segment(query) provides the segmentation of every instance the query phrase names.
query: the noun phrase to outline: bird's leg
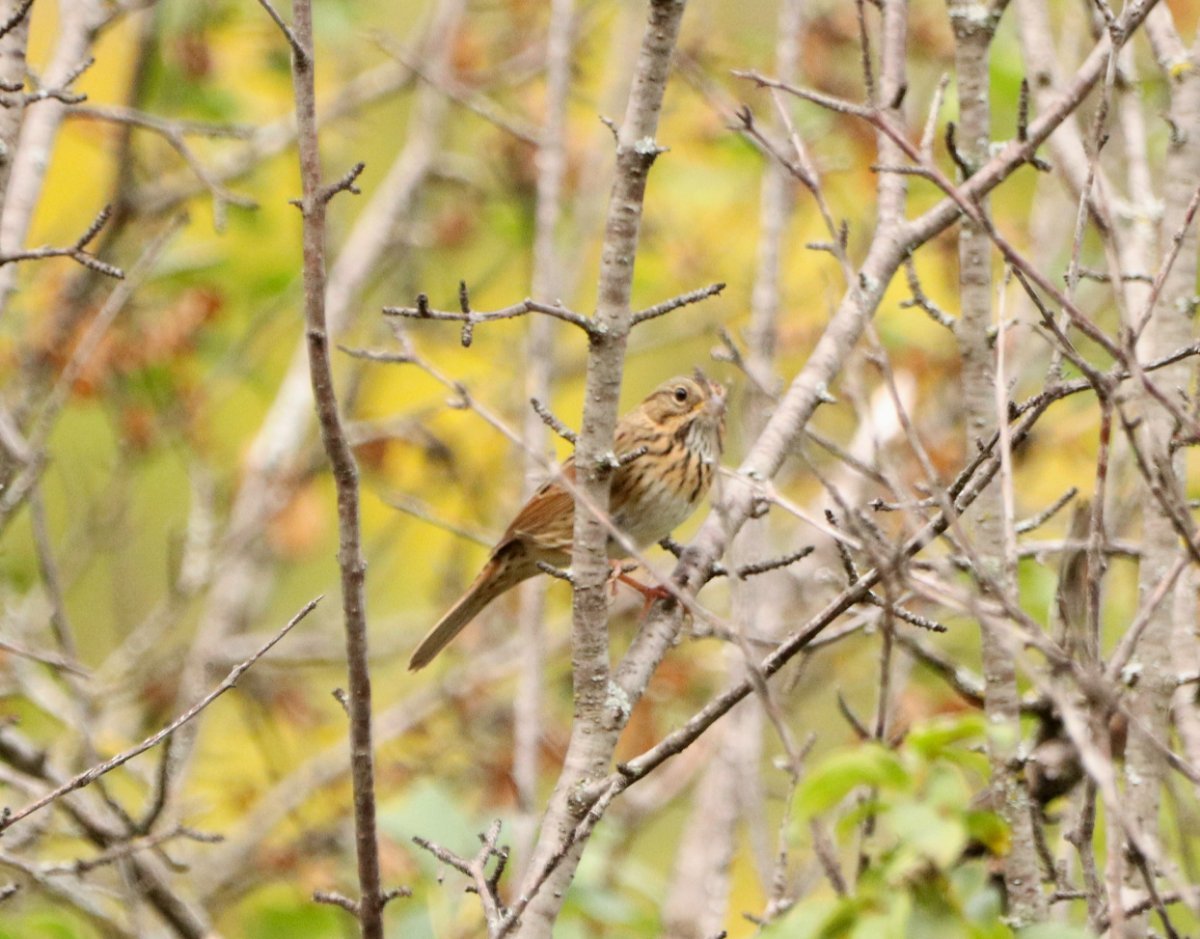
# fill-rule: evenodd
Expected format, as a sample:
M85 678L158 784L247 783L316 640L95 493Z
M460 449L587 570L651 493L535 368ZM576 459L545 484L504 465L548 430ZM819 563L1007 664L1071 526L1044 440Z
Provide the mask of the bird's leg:
M673 596L672 592L662 585L647 585L629 576L629 572L636 569L637 565L626 566L624 562L610 561L612 571L610 579L614 596L618 582L623 583L642 595L645 600L641 616L645 616L654 601L667 599Z
M629 583L628 573L636 569L637 565L632 563L613 559L609 559L610 572L608 581L611 586L611 590L612 596L616 596L618 581Z

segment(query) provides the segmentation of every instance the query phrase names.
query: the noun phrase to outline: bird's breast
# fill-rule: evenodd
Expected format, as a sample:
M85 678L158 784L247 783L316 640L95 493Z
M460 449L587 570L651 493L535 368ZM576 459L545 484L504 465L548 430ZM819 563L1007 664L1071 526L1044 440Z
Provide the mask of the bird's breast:
M628 468L630 472L621 484L628 487L628 493L614 509L613 522L639 546L651 545L665 537L692 514L707 492L714 469L713 463L698 454L690 453L685 457L656 468L651 461L636 460Z

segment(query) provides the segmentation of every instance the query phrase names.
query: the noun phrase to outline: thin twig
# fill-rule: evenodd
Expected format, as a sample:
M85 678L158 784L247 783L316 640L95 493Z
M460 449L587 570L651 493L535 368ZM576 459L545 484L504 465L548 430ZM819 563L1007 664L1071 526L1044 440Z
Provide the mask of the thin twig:
M302 189L304 317L309 377L317 420L336 491L339 544L338 557L348 677L354 827L359 892L357 918L363 939L383 939L383 894L376 824L375 776L372 737L372 699L367 628L365 579L366 565L362 547L358 466L345 432L332 371L326 298L329 281L326 269L326 213L331 195L354 181L355 170L329 189L323 182L316 114L314 43L311 0L293 0L294 34L284 29L293 45L292 74L296 111L298 152ZM259 0L269 10L267 0Z
M577 442L577 434L568 427L551 412L537 397L530 399L531 407L542 421L557 434L565 440L573 445Z
M459 322L471 325L512 318L534 312L553 317L576 326L591 335L595 327L590 319L559 304L538 302L529 298L505 308L489 312L451 312L431 309L428 305L428 300L423 294L418 296L416 307L384 306L383 313L387 315L410 318Z
M313 610L322 598L318 597L309 602L251 656L234 667L219 685L170 723L138 744L95 766L78 774L35 801L14 812L6 808L0 820L0 832L55 801L66 793L82 788L161 742L179 728L195 717L219 697L236 685L240 677Z
M23 261L45 259L59 257L68 257L83 266L115 279L121 279L125 276L121 268L100 260L85 250L86 246L98 233L111 216L113 208L109 205L105 205L85 231L72 245L64 247L46 247L23 250L0 256L0 266Z
M292 27L287 24L275 9L270 0L257 0L285 36L298 63L303 67L307 67L311 58L309 50L300 42Z
M631 316L630 325L635 326L641 323L667 314L684 306L697 303L703 300L721 293L726 286L723 282L714 284L683 294L654 306L635 313Z

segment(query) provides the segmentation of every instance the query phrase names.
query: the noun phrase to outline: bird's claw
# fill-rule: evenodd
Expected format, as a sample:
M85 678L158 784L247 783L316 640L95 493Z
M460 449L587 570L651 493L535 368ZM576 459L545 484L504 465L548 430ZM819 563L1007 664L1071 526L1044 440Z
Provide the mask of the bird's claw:
M618 562L613 562L610 580L613 594L615 597L618 582L622 583L642 595L644 602L641 614L643 618L655 601L673 598L673 592L661 584L649 585L637 580L628 574L637 567L628 567Z

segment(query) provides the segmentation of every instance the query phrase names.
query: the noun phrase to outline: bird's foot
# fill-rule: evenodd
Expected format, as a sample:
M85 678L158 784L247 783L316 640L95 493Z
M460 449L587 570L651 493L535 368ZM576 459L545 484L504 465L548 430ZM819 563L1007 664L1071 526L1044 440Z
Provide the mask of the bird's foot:
M614 596L618 582L622 583L641 594L644 600L644 604L640 615L644 617L654 602L670 598L674 596L673 592L661 584L649 585L629 576L629 572L635 568L627 568L623 565L614 562L611 581Z
M627 574L636 569L637 565L630 562L610 559L609 561L610 571L608 581L611 591L611 596L616 597L618 582L629 582Z

